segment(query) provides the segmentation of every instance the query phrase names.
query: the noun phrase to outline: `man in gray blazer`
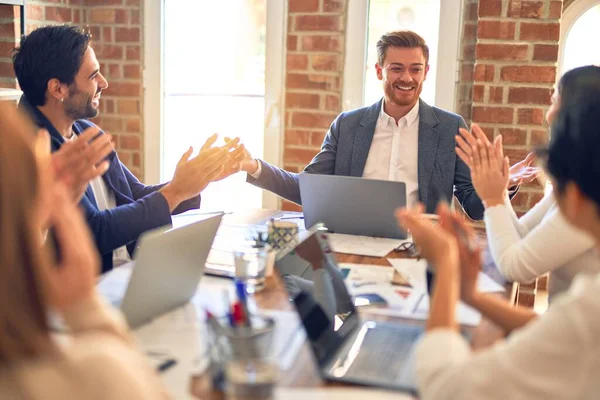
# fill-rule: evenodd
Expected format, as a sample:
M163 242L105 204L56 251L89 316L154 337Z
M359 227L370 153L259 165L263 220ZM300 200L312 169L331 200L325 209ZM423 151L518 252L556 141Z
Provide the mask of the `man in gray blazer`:
M383 99L368 107L341 113L333 122L325 138L320 151L302 173L329 174L377 179L401 181L406 183L408 206L423 202L428 213L433 213L440 199L449 201L454 194L466 212L472 219L479 220L483 218L484 208L472 185L469 168L457 157L455 138L461 128L467 128L463 119L458 115L430 106L420 99L420 94L429 69L429 50L423 39L413 31L397 31L384 34L377 43L378 59L375 70L384 90ZM248 182L267 190L296 203L301 204L298 175L253 158L248 154L246 160L241 163L241 169L248 173Z
M468 215L473 219L483 219L484 208L471 183L470 170L456 155L454 137L460 128L467 128L464 120L459 116L431 106L420 99L419 103L418 142L418 200L424 204L428 213L433 213L439 201L443 199L449 201L454 194ZM320 151L302 173L326 174L359 177L363 177L368 156L373 143L376 127L383 100L368 107L341 113L333 122L325 138ZM248 182L274 193L290 201L301 204L301 200L298 181L298 174L285 171L262 160L256 160L260 165L260 174L256 173L258 166L252 171L252 165L241 167L248 173ZM410 199L410 185L407 184L407 198Z

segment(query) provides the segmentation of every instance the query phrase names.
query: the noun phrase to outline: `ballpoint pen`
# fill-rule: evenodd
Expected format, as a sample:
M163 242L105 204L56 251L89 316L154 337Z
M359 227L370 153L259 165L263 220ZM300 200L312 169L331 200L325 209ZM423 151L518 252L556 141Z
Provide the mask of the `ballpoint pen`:
M177 362L176 360L171 358L164 361L160 364L159 364L157 368L158 372L162 372L161 373L165 371L171 367L177 364Z

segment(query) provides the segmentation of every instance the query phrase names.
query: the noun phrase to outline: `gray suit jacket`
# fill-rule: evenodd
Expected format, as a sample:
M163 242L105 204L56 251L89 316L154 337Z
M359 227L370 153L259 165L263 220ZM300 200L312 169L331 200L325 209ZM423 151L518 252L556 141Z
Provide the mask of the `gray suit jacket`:
M419 114L418 163L419 200L424 204L428 213L434 212L440 200L450 201L454 194L468 215L475 220L483 219L484 208L472 185L469 168L457 157L455 150L455 137L460 127L467 128L463 118L458 115L430 106L420 99ZM383 99L371 106L342 113L334 120L325 138L320 151L302 173L329 174L358 177L362 176L373 138ZM262 173L257 180L248 175L248 182L267 190L296 203L301 204L301 200L297 174L288 172L262 161Z

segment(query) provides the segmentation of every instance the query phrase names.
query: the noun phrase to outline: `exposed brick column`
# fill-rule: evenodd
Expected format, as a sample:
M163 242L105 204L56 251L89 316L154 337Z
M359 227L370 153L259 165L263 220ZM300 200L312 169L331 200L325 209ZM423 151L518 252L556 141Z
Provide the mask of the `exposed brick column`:
M344 35L346 20L346 0L289 0L289 9L286 62L284 163L284 168L290 171L301 171L318 151L325 135L331 123L340 111L341 87L344 57ZM292 203L284 202L283 209L300 209Z
M16 45L20 34L19 29L18 20L20 16L20 10L18 6L0 5L0 87L7 88L13 88L17 87L16 81L13 70L11 58L11 53Z
M92 32L94 49L101 64L101 70L109 82L109 87L102 95L100 117L93 121L113 135L121 161L137 176L142 179L143 171L141 167L143 162L143 130L142 105L143 97L142 66L143 40L141 18L142 0L84 0L84 22Z
M459 74L460 78L457 89L456 106L456 112L462 116L469 125L470 125L473 101L473 74L475 63L475 51L477 40L478 4L478 0L463 0L462 33L461 38L459 58L460 67Z
M480 124L489 136L503 134L506 153L513 163L525 157L532 148L547 141L548 129L543 118L549 105L556 76L556 68L562 1L543 0L539 1L513 0L480 0L478 12L476 62L474 75L472 121ZM539 184L535 183L522 188L512 202L518 212L526 211L542 197L543 191Z

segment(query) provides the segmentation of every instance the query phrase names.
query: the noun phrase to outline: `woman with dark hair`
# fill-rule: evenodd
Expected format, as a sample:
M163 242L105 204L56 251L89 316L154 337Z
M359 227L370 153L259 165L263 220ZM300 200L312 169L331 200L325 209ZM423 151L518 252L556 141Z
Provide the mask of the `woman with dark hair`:
M94 288L100 264L91 236L82 216L62 183L56 181L52 173L49 140L46 132L39 133L35 146L32 139L35 131L11 106L0 104L0 248L0 397L11 399L164 399L167 395L158 377L136 349L122 318L102 303ZM60 314L70 329L68 340L58 340L51 334L47 319L50 312ZM53 229L53 236L60 250L59 258L44 245L43 233L49 228Z
M484 217L490 251L498 268L507 279L523 283L530 283L540 276L549 272L549 299L568 289L574 276L581 273L595 274L600 271L600 256L594 248L594 240L590 235L570 225L559 212L556 200L552 193L548 193L545 197L521 218L517 217L507 196L508 181L507 162L501 154L502 136L497 136L492 145L478 126L473 125L473 136L465 130L461 130L461 136L457 138L457 153L470 167L473 184L485 207ZM587 66L571 70L563 75L552 98L552 104L546 116L547 123L551 125L557 112L563 107L568 107L578 95L600 87L600 66ZM485 163L487 152L498 152L499 167Z
M499 298L476 293L477 279L481 264L481 250L477 247L473 230L444 206L439 206L441 228L419 217L418 211L399 210L397 214L400 223L411 232L424 257L437 269L426 333L417 346L416 357L418 388L422 399L544 399L596 399L600 390L598 375L600 368L600 274L576 277L569 289L556 298L551 309L538 320L523 320L524 312ZM600 86L585 77L582 88L574 93L568 104L563 103L554 123L550 147L544 155L554 188L553 192L560 212L566 221L592 237L596 246L600 246L600 158ZM469 304L476 296L485 299L487 310L509 321L526 321L504 342L497 343L491 348L473 353L459 331L454 316L459 297ZM488 151L480 162L495 165L502 161L494 151Z

